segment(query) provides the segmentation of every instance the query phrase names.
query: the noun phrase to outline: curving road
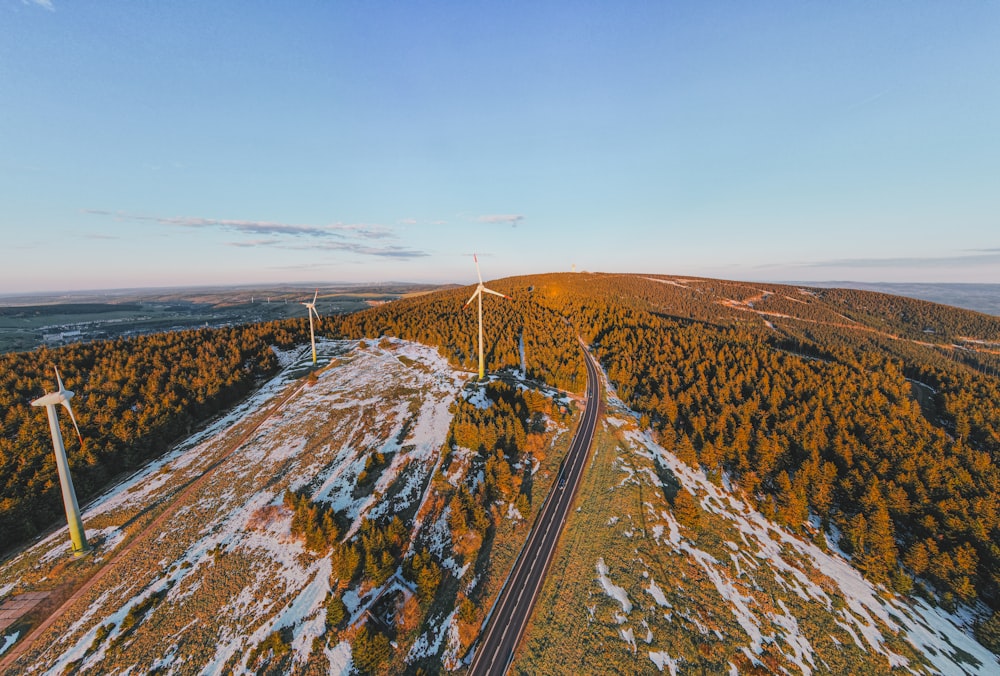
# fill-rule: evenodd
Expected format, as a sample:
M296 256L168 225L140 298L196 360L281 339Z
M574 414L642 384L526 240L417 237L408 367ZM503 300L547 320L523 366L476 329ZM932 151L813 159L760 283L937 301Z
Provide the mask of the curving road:
M529 619L567 516L578 488L592 443L601 406L598 371L593 358L581 342L587 370L586 408L555 485L550 491L528 538L488 618L485 629L475 650L474 658L469 672L470 676L501 675L506 672Z

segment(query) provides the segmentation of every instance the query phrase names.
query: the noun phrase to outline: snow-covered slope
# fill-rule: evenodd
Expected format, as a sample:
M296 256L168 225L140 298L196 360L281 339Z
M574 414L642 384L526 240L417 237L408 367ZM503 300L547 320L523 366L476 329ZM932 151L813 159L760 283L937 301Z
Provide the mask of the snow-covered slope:
M622 671L685 673L838 673L1000 674L998 658L971 637L972 612L949 613L920 599L906 599L866 580L818 533L812 542L774 524L750 506L724 480L717 486L702 471L690 468L638 426L638 418L609 392L610 406L578 503L581 507L573 514L516 667L532 672L563 673ZM575 656L584 648L604 656L602 666L579 664Z
M420 501L451 422L449 407L467 376L455 371L431 348L386 338L377 344L325 343L320 351L336 357L314 382L279 377L234 413L95 502L83 515L92 541L97 542L96 562L111 557L124 532L134 533L150 521L160 506L207 470L211 478L182 502L167 524L126 556L40 639L18 666L21 671L59 673L71 665L104 673L109 671L215 673L246 670L248 652L273 633L284 628L291 636L294 664L319 661L325 672L340 673L349 668L350 648L345 644L329 647L314 646L314 638L325 632L325 603L330 587L331 559L313 556L290 533L291 513L282 503L283 492L309 486L315 499L330 503L350 517L352 531L367 512L401 510ZM5 589L26 588L67 560L64 532L59 532L4 566L0 580ZM367 457L377 452L389 460L371 491L358 496L353 489ZM291 387L300 389L278 409L268 408ZM211 466L246 435L246 441L216 467ZM359 598L348 609L358 612ZM383 497L392 485L391 500Z

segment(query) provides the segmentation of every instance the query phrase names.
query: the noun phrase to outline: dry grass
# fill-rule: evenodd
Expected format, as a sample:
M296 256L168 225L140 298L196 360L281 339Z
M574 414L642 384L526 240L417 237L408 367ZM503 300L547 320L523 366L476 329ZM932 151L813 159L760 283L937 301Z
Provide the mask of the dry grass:
M599 429L595 442L595 457L585 473L575 512L571 514L537 605L513 665L513 674L660 673L649 653L663 651L679 661L678 673L727 673L732 663L743 673L754 673L754 663L742 653L751 640L705 570L692 556L674 551L661 537L657 544L654 526L664 526L661 511L671 512L651 459L631 450L619 429L609 425ZM794 590L793 579L764 565L754 567L753 554L738 556L732 546L744 549L741 535L730 522L700 507L696 526L679 525L681 537L714 560L713 568L732 581L732 590L747 599L748 607L761 622L762 635L778 637L765 643L757 659L771 673L801 673L789 658L793 650L771 617L784 615L784 609L799 619L798 630L812 645L817 673L886 673L890 668L884 657L860 650L847 632L836 624L836 616L812 600L802 599ZM599 558L608 566L607 579L624 589L633 608L628 612L602 588L596 566ZM911 646L882 627L890 649L919 665L920 659ZM653 579L671 607L660 606L649 591ZM634 645L623 638L631 630Z

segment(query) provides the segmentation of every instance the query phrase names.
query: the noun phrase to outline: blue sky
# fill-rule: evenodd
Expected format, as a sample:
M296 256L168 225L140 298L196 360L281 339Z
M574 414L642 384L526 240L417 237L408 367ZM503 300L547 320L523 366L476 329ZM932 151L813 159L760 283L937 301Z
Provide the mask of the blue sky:
M737 279L1000 282L1000 3L892 2L503 2L84 2L0 0L0 292L308 281L473 281L472 252L479 251L485 278L571 269L705 275Z

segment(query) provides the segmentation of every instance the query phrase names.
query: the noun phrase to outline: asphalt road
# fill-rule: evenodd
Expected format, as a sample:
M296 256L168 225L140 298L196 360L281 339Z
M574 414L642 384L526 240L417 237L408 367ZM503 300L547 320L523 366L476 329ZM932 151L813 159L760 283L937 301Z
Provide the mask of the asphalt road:
M529 619L567 516L579 486L592 443L601 404L598 372L590 353L583 347L588 377L586 396L586 408L559 475L498 598L477 646L469 673L473 676L501 675L506 672Z

